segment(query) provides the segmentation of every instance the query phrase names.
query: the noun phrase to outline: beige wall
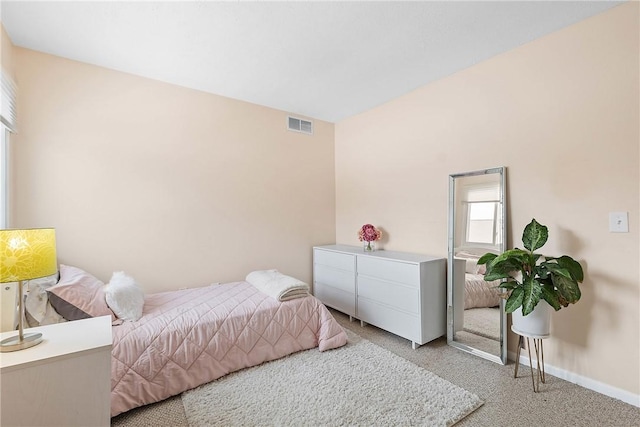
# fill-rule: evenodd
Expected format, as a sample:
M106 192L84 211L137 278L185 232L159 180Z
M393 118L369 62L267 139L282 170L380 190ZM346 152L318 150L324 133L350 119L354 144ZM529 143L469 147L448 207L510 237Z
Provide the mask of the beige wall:
M550 228L550 238L543 251L551 255L569 254L580 260L586 271L582 301L553 315L552 338L545 345L545 360L551 365L635 394L640 393L640 351L639 207L640 203L638 2L631 2L421 88L374 109L336 124L336 234L338 243L357 244L356 230L368 221L385 230L384 248L447 256L448 174L506 165L510 246L519 245L522 229L533 217ZM629 211L630 233L608 233L608 212Z
M243 279L253 269L273 268L311 282L312 245L332 243L335 237L334 124L316 121L313 137L285 130L287 113L27 50L16 47L14 54L19 95L20 132L14 137L14 198L12 227L56 227L59 261L80 267L107 281L114 270L123 270L135 276L147 292Z
M12 78L16 77L14 76L13 53L14 47L10 38L6 32L4 27L0 22L0 58L2 67Z
M551 236L544 252L572 254L584 264L587 276L581 302L554 315L553 338L545 345L548 364L636 394L640 393L639 187L638 3L627 4L458 73L335 126L335 175L334 170L334 125L317 121L314 137L287 132L282 112L17 48L11 61L18 82L20 133L14 137L14 227L54 226L57 230L60 261L82 267L106 281L114 270L124 270L136 276L148 292L242 278L251 269L273 267L306 280L311 280L311 245L334 242L357 244L356 230L367 221L383 228L383 248L446 256L448 174L507 165L510 246L519 245L522 228L533 216L550 227ZM630 234L612 234L606 230L609 211L629 211ZM7 57L3 43L3 66Z

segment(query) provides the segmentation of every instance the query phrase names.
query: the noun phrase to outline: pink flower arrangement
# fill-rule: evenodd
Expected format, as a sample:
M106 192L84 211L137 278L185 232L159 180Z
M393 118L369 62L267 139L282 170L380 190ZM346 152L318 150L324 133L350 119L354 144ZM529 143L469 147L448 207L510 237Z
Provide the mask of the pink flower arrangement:
M382 236L382 232L371 224L365 224L360 228L358 232L358 236L359 240L367 242L366 250L372 250L371 242L379 240Z

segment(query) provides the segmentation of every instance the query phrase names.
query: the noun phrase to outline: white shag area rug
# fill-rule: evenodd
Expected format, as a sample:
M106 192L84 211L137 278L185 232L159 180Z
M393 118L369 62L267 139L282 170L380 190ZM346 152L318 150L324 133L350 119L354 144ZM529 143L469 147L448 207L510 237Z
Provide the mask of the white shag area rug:
M388 426L450 426L481 406L483 402L479 397L384 349L348 331L349 342L346 346L322 353L315 349L299 352L284 358L230 374L220 379L183 393L182 398L189 426L337 426L341 425Z

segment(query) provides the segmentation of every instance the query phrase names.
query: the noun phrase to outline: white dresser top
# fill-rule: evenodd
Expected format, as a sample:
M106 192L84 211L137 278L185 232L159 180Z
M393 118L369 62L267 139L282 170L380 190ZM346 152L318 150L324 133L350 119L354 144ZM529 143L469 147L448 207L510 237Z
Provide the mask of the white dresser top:
M351 254L356 254L359 256L366 256L405 262L410 263L419 263L447 259L444 257L440 257L418 254L392 251L382 250L378 250L370 252L364 251L363 247L354 246L339 244L331 245L315 246L314 248L334 251Z
M55 358L68 357L78 353L101 349L112 346L111 316L98 317L32 328L24 330L25 334L32 332L39 332L43 334L43 342L28 349L4 353L0 353L0 367L2 371L23 368L30 365L48 362ZM0 334L0 340L17 335L17 330Z

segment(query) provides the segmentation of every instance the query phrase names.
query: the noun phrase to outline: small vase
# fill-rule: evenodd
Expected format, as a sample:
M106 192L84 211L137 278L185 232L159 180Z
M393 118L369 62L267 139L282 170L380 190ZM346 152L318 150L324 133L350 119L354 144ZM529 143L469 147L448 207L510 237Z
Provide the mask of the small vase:
M367 242L369 241L363 241L363 248L365 252L371 252L376 251L376 242L374 241Z

